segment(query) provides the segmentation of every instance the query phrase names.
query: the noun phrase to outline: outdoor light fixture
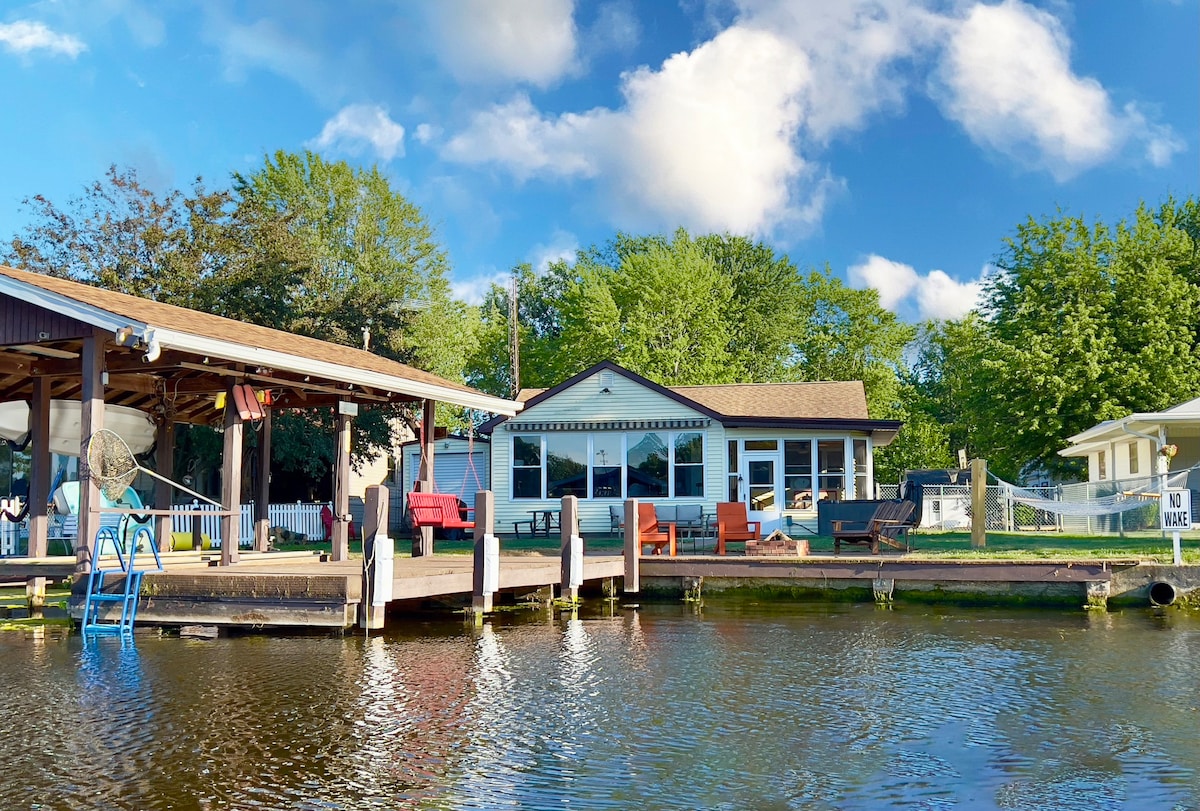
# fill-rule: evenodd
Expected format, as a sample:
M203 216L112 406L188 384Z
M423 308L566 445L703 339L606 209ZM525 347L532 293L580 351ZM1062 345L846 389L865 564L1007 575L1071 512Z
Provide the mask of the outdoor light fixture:
M124 345L133 335L134 330L132 326L125 326L118 329L115 334L115 340L117 344Z
M142 338L146 343L146 350L143 358L143 362L148 363L152 363L159 359L161 352L161 346L158 341L153 329L147 329Z
M610 388L606 387L602 389L601 389L599 393L602 394L612 394L612 392Z

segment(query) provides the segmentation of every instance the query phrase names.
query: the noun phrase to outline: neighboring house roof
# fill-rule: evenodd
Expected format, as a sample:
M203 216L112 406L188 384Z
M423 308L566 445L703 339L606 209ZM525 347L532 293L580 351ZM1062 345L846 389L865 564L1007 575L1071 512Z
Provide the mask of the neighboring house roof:
M486 444L490 443L491 436L478 436L472 437L462 434L454 433L436 437L434 442L447 442L445 441L469 443L473 441ZM406 448L410 446L422 444L422 440L418 438L400 443L399 447Z
M1200 435L1200 397L1158 412L1139 412L1120 419L1104 421L1095 426L1068 438L1070 446L1057 452L1064 457L1086 457L1089 453L1106 448L1111 442L1128 440L1132 438L1147 438L1158 441L1160 428L1167 434L1194 436Z
M873 420L869 418L863 384L859 381L735 384L666 387L653 382L606 360L550 389L522 389L516 397L527 409L602 371L611 371L698 411L730 428L757 427L856 430L872 433L878 445L888 444L899 430L902 422L891 420ZM490 432L505 419L495 418L482 425L480 431Z
M156 346L162 351L175 350L201 356L335 380L344 385L359 386L421 399L431 399L501 414L516 414L520 404L477 391L467 386L366 351L125 294L51 276L0 266L0 293L115 334L121 329L133 330L127 345L137 341L147 347Z

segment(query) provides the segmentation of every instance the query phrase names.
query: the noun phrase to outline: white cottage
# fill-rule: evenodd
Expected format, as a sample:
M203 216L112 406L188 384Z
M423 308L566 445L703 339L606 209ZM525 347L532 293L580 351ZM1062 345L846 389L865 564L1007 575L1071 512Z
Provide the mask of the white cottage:
M1178 452L1170 462L1171 471L1189 470L1200 464L1200 397L1159 412L1134 413L1120 419L1105 421L1068 439L1070 446L1059 451L1060 456L1086 459L1088 464L1088 480L1093 482L1148 477L1159 472L1160 449L1174 445ZM1190 470L1188 486L1194 489L1200 488L1200 477L1195 470Z
M520 392L525 409L513 418L497 417L479 429L491 435L491 477L496 503L496 529L502 532L556 506L563 495L579 497L582 532L610 531L610 508L629 498L674 505L700 505L711 515L719 501L747 502L751 520L762 520L764 533L798 523L812 530L816 523L816 501L874 497L873 449L892 442L902 423L868 418L864 387L859 381L664 387L610 362L603 362L550 389Z

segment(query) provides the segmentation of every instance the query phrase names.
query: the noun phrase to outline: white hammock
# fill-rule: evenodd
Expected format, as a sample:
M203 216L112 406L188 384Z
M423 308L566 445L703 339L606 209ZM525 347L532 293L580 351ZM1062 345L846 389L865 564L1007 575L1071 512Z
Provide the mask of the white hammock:
M1144 507L1152 503L1156 503L1160 496L1156 479L1147 479L1148 488L1139 490L1128 490L1110 495L1075 501L1065 501L1046 498L1032 491L997 478L996 482L1002 487L1007 497L1014 502L1028 505L1040 510L1064 516L1099 516L1124 512ZM1186 487L1187 470L1168 474L1167 487Z

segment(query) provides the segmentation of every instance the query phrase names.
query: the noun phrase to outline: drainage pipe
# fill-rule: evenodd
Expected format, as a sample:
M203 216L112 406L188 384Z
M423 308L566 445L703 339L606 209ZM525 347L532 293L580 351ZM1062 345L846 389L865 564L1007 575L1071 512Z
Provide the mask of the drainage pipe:
M1177 596L1175 587L1171 584L1164 581L1155 581L1150 584L1149 589L1149 599L1152 606L1167 606L1172 605L1175 601Z

